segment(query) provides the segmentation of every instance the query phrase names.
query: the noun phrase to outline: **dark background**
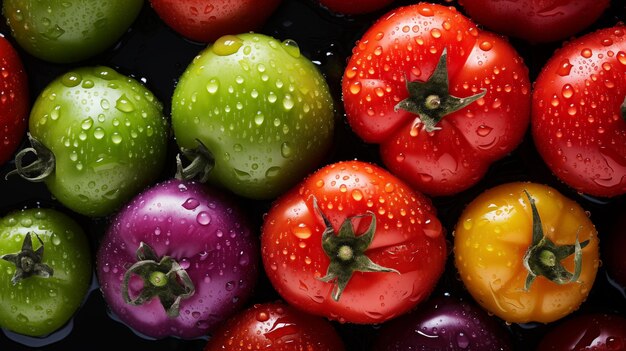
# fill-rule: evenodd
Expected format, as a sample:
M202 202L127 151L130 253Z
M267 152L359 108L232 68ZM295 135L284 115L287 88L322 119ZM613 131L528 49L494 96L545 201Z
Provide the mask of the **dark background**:
M379 163L377 146L364 144L350 129L343 117L340 82L346 60L354 43L375 20L391 8L418 2L401 0L376 13L354 17L333 15L310 0L283 0L282 4L259 32L281 39L294 39L299 45L303 54L313 61L325 75L334 96L337 112L335 146L324 163L357 158L364 161ZM106 65L144 82L151 91L164 103L165 111L169 115L171 97L178 78L195 55L207 45L186 40L165 26L146 1L143 9L135 23L115 46L94 58L74 64L63 65L44 62L25 53L14 42L7 27L1 18L0 30L14 45L22 57L28 76L33 101L45 86L56 77L77 66ZM94 278L93 288L73 320L63 329L47 338L34 339L8 333L0 333L0 351L36 350L71 350L95 347L102 348L118 347L128 350L201 350L207 340L182 340L171 338L155 341L142 338L109 315ZM626 195L609 200L580 195L568 188L552 176L533 147L531 138L528 133L523 143L510 155L494 164L481 182L474 187L458 195L433 199L450 240L452 229L464 207L482 191L496 185L513 181L531 181L548 184L579 203L590 213L601 237L609 235L617 218L624 215L626 208ZM0 178L0 217L13 210L28 207L52 207L68 214L80 223L89 235L94 253L108 222L108 218L92 219L70 212L52 199L44 184L27 182L17 176L5 180ZM626 315L626 296L622 290L610 282L602 265L594 286L587 301L573 315L595 312L611 312ZM560 43L537 45L531 45L520 40L510 39L528 65L533 82L541 68ZM346 343L348 350L367 350L379 327L333 323ZM541 337L554 325L525 324L505 326L512 332L517 350L533 349ZM448 294L471 300L458 278L450 258L446 270L433 295ZM623 4L613 1L610 9L586 32L613 25L626 17ZM269 208L271 202L240 199L241 206L260 229L262 216ZM263 274L258 283L255 295L249 304L272 301L280 299ZM172 140L168 164L161 177L166 180L174 174L174 155L177 149ZM1 177L14 168L10 161L0 168ZM446 0L445 4L457 5Z

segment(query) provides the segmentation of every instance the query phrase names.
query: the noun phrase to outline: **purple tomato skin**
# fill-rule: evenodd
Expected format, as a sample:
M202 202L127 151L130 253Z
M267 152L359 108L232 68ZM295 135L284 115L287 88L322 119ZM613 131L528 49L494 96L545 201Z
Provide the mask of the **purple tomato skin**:
M374 351L434 351L438 350L461 351L499 350L504 351L512 350L510 337L505 329L478 307L451 297L437 297L429 300L416 311L398 318L383 326L374 347Z
M189 339L206 335L217 325L239 309L250 296L257 278L258 262L258 244L242 214L224 195L199 183L170 180L152 187L136 197L118 214L110 226L97 254L97 273L103 295L111 310L126 324L142 334L155 338L171 336ZM169 317L159 297L153 297L141 305L132 305L126 302L122 293L124 277L128 269L138 261L137 252L141 242L150 246L159 260L168 255L185 270L192 282L195 290L192 296L181 299L177 317ZM132 298L139 296L148 283L136 274L129 274L128 296Z
M586 315L579 315L569 319L559 324L545 335L537 349L539 351L581 351L585 350L602 351L617 351L626 349L626 319L620 315L602 314L588 314Z

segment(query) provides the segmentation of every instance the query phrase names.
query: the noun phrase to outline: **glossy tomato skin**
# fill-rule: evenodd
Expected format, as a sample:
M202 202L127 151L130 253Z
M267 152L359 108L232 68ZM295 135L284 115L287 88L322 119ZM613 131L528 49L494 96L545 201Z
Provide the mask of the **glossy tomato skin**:
M0 77L0 93L2 97L0 101L0 164L4 164L8 160L9 160L23 138L27 123L29 104L29 97L27 77L20 58L17 53L8 40L0 35L0 68L3 74Z
M209 182L222 186L242 196L257 199L267 199L274 198L294 185L322 160L331 146L334 127L333 101L324 78L310 61L302 55L294 41L282 42L261 34L249 33L223 37L198 55L182 75L174 93L172 104L172 123L177 143L182 149L196 149L199 141L204 144L214 159L214 166L210 172Z
M341 351L345 349L342 340L329 322L319 317L312 316L279 302L256 304L255 305L230 319L215 332L203 351L215 351L219 350L240 351L252 350L283 351L301 350L318 351Z
M0 260L0 280L2 288L0 290L0 327L22 334L32 336L45 336L59 329L69 321L82 303L91 283L92 273L90 248L85 234L80 226L70 217L51 209L28 209L20 211L12 212L0 220L0 255L19 253L26 234L31 232L33 249L41 247L38 238L43 242L44 250L42 263L48 265L53 271L51 277L30 276L13 285L11 281L17 266L5 260Z
M609 6L609 0L582 0L560 1L531 0L511 1L473 0L462 0L458 1L464 8L472 19L479 23L496 32L520 38L535 43L549 42L566 39L594 23Z
M276 201L264 220L262 232L262 256L265 270L273 286L288 303L312 314L321 315L336 320L354 323L380 323L406 312L427 297L443 271L446 254L446 245L442 227L429 200L380 167L358 161L346 161L329 165L317 171ZM397 272L355 272L339 300L335 301L331 296L332 284L319 280L328 271L329 259L321 245L324 222L315 209L312 199L317 199L319 208L329 220L336 231L347 218L372 212L377 220L373 241L365 253L376 264L399 271ZM359 235L367 229L372 220L354 219L355 234Z
M103 295L109 307L124 323L145 335L155 338L174 336L186 339L198 338L205 335L238 310L250 297L257 278L258 266L258 245L243 214L232 201L223 194L198 183L169 180L151 187L134 198L114 219L100 245L97 256L97 273ZM134 306L125 302L122 293L122 282L128 269L138 261L136 253L142 242L150 246L160 259L166 256L173 258L187 273L195 288L194 295L181 301L178 317L169 317L157 296L141 305ZM130 297L137 296L142 290L142 279L133 273L130 277Z
M452 297L437 297L428 300L415 311L400 317L384 325L380 331L373 350L378 351L401 351L410 350L433 351L441 350L456 351L467 351L496 350L505 351L512 350L511 339L506 330L480 308L468 302L462 301Z
M588 314L576 316L560 323L545 335L540 344L537 351L580 351L584 350L605 351L623 350L626 349L626 320L623 316L608 314Z
M626 53L623 49L626 44L626 26L616 26L591 33L568 43L555 53L542 70L536 81L533 96L531 128L535 144L543 159L556 176L577 191L601 197L613 197L626 193L626 122L621 115L621 106L626 95L626 83L623 78L626 68Z
M129 27L138 15L143 4L143 0L127 0L123 1L109 0L88 1L80 0L26 1L16 0L5 0L3 4L3 13L11 30L12 35L17 41L21 47L34 56L47 61L59 63L76 62L85 59L101 52L113 45Z
M320 4L325 7L334 12L346 14L351 14L355 15L369 13L381 9L390 4L395 0L324 0L319 0Z
M54 154L56 164L53 172L45 180L48 189L59 201L72 210L88 216L104 216L118 208L158 176L164 163L168 133L168 123L162 112L162 105L151 92L138 82L107 67L85 67L73 70L57 78L44 89L35 102L30 114L29 127L31 136L40 142Z
M567 198L548 186L522 182L504 184L487 190L468 205L456 225L454 242L455 264L467 289L477 302L490 312L508 322L517 323L537 322L548 323L559 319L576 310L587 297L593 285L599 264L598 239L595 227L583 209L574 201ZM524 190L534 199L542 224L545 235L557 245L573 245L578 237L579 242L590 241L582 250L582 271L577 281L559 285L539 275L526 292L525 285L528 271L524 265L524 257L533 240L531 208ZM574 272L574 254L561 261L568 272Z
M165 23L181 35L192 40L202 42L212 42L224 35L252 31L260 27L280 4L281 0L150 0L150 4Z
M453 8L422 3L396 9L376 22L364 35L354 49L345 71L342 84L347 119L355 133L367 142L380 144L380 150L383 161L390 171L419 191L436 196L455 194L472 186L480 180L492 162L505 156L521 142L528 124L530 109L530 85L527 69L518 53L502 38L480 30ZM425 81L432 75L444 49L446 50L450 94L460 97L468 97L486 90L486 95L466 107L447 115L437 124L438 130L427 132L417 115L394 107L408 96L406 81Z

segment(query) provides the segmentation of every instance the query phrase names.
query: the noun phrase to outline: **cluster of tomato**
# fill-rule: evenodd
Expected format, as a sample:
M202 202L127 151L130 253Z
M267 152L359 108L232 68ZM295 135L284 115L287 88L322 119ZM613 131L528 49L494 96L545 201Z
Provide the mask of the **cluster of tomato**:
M29 1L3 0L4 36L0 38L0 160L3 164L3 215L0 230L0 346L66 348L107 335L106 345L157 349L254 350L508 350L536 346L543 350L626 350L626 270L620 249L626 241L623 222L616 218L626 206L626 29L609 12L620 5L595 0L564 2L528 0L513 2L470 0L438 4L388 0L182 1Z

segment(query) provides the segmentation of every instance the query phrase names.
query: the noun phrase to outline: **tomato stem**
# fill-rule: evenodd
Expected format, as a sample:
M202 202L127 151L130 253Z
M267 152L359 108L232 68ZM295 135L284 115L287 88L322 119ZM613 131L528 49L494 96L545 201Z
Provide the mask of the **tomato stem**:
M134 264L125 272L122 283L121 290L124 301L129 304L134 306L141 305L157 296L165 310L168 317L173 318L178 317L181 301L194 295L195 291L195 287L186 271L172 258L168 256L164 256L159 260L152 248L147 243L141 242L136 253L138 261ZM129 286L131 275L136 275L143 279L143 287L136 298L132 299L130 296Z
M426 82L406 80L406 86L408 93L408 97L397 104L394 108L395 111L404 110L417 115L426 132L432 132L441 128L436 126L445 116L464 108L481 98L486 94L486 89L482 89L480 93L467 97L461 98L451 95L449 91L449 83L447 65L447 50L444 49L434 71Z
M31 145L31 147L23 149L16 154L15 161L16 169L6 174L5 179L14 174L18 174L25 179L32 182L40 182L46 179L54 172L56 165L56 160L52 151L28 133L27 135ZM23 159L28 153L33 153L36 158L32 163L25 165Z
M333 284L333 288L331 292L332 297L335 301L339 300L354 272L394 272L400 274L397 270L381 266L373 262L366 254L367 251L373 240L376 229L376 217L372 212L347 218L342 224L338 233L336 233L329 220L319 207L315 197L311 196L313 203L313 207L323 220L325 227L324 233L322 235L322 248L330 260L326 275L318 279L324 282L329 282ZM369 216L371 219L370 225L366 232L357 237L355 233L352 220Z
M46 264L42 263L44 251L44 244L40 237L36 234L35 234L40 244L39 249L33 250L32 240L30 232L25 235L20 252L13 254L6 254L0 257L0 259L13 263L15 265L16 269L11 281L14 286L23 279L33 276L39 276L47 279L53 275L53 269Z
M563 245L559 246L553 243L544 233L542 223L534 200L528 192L529 191L523 190L529 200L532 213L533 224L532 243L524 256L523 261L524 265L528 272L525 285L525 290L529 290L536 277L542 276L555 283L561 285L577 281L580 276L582 269L582 249L589 244L589 240L579 243L577 232L574 245ZM575 266L574 273L567 271L560 262L574 253L574 262Z
M185 180L198 179L199 182L204 183L208 180L210 174L215 164L215 159L208 149L200 140L196 139L198 146L193 149L181 148L181 153L188 159L192 161L187 167L183 167L180 154L176 155L177 165L176 179Z

